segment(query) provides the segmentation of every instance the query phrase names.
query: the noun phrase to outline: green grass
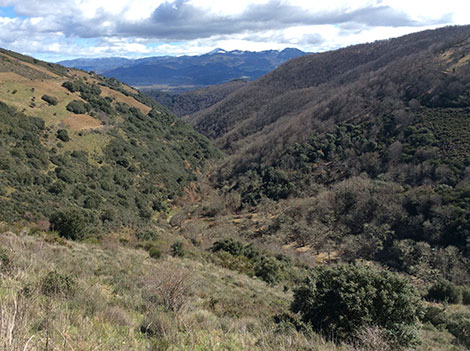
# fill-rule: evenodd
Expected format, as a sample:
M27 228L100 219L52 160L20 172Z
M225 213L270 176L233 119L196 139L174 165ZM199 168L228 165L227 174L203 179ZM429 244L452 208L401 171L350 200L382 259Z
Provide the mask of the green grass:
M273 350L359 351L348 346L330 344L314 333L303 333L290 329L282 329L273 323L273 316L287 311L292 297L291 292L284 292L280 286L269 286L260 280L201 261L188 258L174 258L166 254L159 260L151 259L146 251L120 245L116 236L107 236L98 244L77 243L60 239L53 233L45 233L29 227L13 226L0 223L0 247L14 263L0 275L0 307L4 317L13 317L16 302L17 315L14 320L14 336L10 351L23 350L27 340L33 337L29 345L31 350L43 350L48 343L51 350L79 350L92 349L98 345L104 350ZM172 311L161 305L154 282L160 276L169 277L185 277L182 307ZM453 344L453 337L447 332L426 325L421 331L422 343L416 349L425 351L450 350L465 350ZM75 281L75 289L66 295L44 295L40 288L45 276L52 271ZM148 326L153 333L147 334L142 332L141 325ZM457 306L452 310L469 311L469 307ZM0 343L6 343L5 334L0 331Z
M8 312L14 300L21 301L20 307L27 319L15 326L20 347L34 334L32 345L40 350L50 337L51 344L60 345L66 341L71 349L87 349L100 344L104 350L145 350L151 345L167 340L171 350L195 349L200 350L288 350L287 339L275 333L273 324L270 319L273 313L280 313L286 308L291 297L275 287L270 287L261 281L208 264L167 256L157 261L149 258L145 251L122 247L110 238L101 245L58 241L50 234L31 236L17 233L23 229L9 228L0 235L0 245L14 261L14 269L1 277L0 299L4 312ZM166 310L152 298L151 279L161 273L163 269L177 275L181 272L188 273L186 284L191 287L184 296L183 308L175 312ZM74 296L44 296L38 288L46 274L54 270L63 275L73 277L78 284ZM140 326L149 315L156 315L161 326L161 335L149 337L140 332ZM304 336L297 334L293 350L307 350L308 340ZM326 350L334 350L333 345L322 342ZM216 311L222 303L226 312ZM48 323L37 329L46 319Z

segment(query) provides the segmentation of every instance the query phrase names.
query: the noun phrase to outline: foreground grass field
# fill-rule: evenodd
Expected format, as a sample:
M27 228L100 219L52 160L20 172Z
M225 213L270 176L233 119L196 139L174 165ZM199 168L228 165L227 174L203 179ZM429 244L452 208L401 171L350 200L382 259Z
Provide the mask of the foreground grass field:
M226 269L209 262L207 252L191 251L183 259L164 254L158 259L150 258L146 251L120 243L116 236L105 237L100 243L80 243L62 240L53 233L45 233L27 227L2 225L0 229L0 255L1 267L0 290L0 350L260 350L374 350L363 346L359 347L329 343L313 332L298 332L287 324L275 324L273 317L287 312L292 298L292 293L276 285L269 285L258 279ZM420 350L465 350L452 344L452 337L449 333L430 326L422 328Z

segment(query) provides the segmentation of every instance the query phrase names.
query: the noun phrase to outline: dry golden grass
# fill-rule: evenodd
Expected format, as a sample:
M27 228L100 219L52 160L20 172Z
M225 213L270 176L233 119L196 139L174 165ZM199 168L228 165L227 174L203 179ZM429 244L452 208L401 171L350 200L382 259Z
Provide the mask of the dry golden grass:
M63 120L65 126L75 131L97 129L102 127L102 123L98 120L90 116L82 114L69 114L71 115Z

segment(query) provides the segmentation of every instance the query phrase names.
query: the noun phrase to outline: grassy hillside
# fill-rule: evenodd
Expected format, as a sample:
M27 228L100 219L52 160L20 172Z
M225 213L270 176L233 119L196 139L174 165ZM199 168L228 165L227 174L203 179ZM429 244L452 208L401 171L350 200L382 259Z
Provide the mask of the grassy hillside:
M11 351L35 350L86 350L98 347L104 350L310 350L333 351L391 350L382 335L372 328L360 336L354 344L328 342L299 321L288 309L294 296L284 280L278 285L268 284L235 269L242 262L225 251L213 252L201 250L186 243L184 257L173 256L165 249L160 258L150 258L148 253L130 243L123 245L123 234L108 236L99 244L79 243L60 239L54 234L20 226L10 226L2 224L0 230L0 309L1 315L0 344L3 349ZM419 336L418 350L465 350L465 329L455 324L460 321L467 322L470 312L466 306L453 304L449 306L434 304L427 309ZM159 237L160 243L171 238L165 233Z
M86 230L75 235L83 236L86 231L96 233L114 228L146 225L168 210L172 198L182 194L185 187L194 181L207 160L218 154L209 142L150 98L115 80L43 62L3 50L0 54L0 135L0 197L1 219L9 221L24 220L40 222L46 225L55 218L54 224L59 230L60 222L76 220L80 223L86 223Z

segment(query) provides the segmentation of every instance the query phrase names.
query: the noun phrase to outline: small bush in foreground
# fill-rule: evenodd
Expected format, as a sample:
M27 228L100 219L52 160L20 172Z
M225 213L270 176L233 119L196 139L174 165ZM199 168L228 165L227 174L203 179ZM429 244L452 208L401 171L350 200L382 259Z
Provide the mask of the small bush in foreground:
M152 246L149 250L149 255L151 258L158 259L161 257L161 252L159 248L155 246Z
M421 310L421 302L418 292L404 278L392 273L361 265L336 265L338 266L320 267L294 292L294 300L291 307L293 312L301 314L304 321L310 323L315 330L340 341L347 340L352 337L362 328L369 326L376 326L385 330L389 333L390 340L399 347L413 345L417 340L417 328L418 316Z
M50 297L57 297L55 296L64 297L71 297L75 295L76 289L76 282L74 278L68 275L58 273L57 271L50 271L41 281L40 285L40 289L43 294Z

